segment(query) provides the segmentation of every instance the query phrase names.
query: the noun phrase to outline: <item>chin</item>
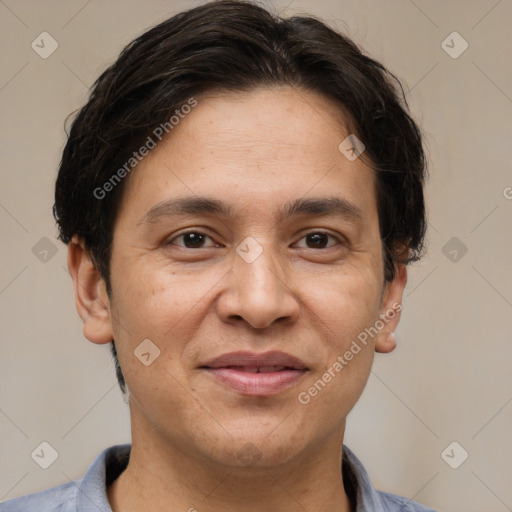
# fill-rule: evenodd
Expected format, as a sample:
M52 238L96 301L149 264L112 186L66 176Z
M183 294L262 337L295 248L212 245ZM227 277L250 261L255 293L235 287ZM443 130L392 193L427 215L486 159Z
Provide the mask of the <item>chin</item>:
M303 435L298 432L294 433L290 431L289 425L279 432L279 428L267 429L258 428L255 424L258 420L252 417L252 424L243 429L238 430L238 433L232 436L227 434L221 439L212 440L213 449L209 454L211 458L225 465L243 468L265 468L274 467L285 464L300 455L302 449L301 445L304 441ZM232 432L231 429L226 428L226 432Z

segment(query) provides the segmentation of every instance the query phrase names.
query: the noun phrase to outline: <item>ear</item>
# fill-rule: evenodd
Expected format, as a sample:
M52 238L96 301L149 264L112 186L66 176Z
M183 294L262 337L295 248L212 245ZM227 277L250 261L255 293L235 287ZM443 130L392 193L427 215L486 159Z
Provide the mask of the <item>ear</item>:
M83 241L75 234L68 246L68 268L74 284L75 298L77 310L83 322L83 332L85 337L93 343L104 344L113 341L113 333L110 312L110 303L106 289L105 281L101 277L99 272L95 267Z
M392 351L396 348L396 340L394 334L399 322L401 316L403 292L407 282L407 272L405 264L399 263L395 265L395 276L392 281L387 282L385 286L381 307L380 316L384 325L378 334L375 346L375 351L381 353L388 353Z

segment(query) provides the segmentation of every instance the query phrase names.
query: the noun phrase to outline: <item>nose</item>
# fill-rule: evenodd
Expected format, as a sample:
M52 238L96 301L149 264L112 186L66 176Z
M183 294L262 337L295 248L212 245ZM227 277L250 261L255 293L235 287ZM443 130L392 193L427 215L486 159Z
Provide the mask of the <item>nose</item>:
M270 326L275 323L292 323L297 320L300 309L300 305L295 293L291 272L287 267L285 262L281 262L276 254L266 247L260 255L252 262L248 262L236 253L231 271L227 276L227 286L219 298L217 304L217 313L224 322L231 323L245 321L253 328L262 329Z

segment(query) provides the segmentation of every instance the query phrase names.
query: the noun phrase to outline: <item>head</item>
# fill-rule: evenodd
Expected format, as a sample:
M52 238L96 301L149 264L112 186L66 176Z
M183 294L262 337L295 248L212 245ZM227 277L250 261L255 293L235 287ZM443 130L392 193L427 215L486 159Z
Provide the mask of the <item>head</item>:
M62 241L69 245L69 265L86 338L96 343L112 343L120 387L129 389L132 421L193 452L220 460L237 460L236 454L248 441L268 446L261 463L293 456L342 431L346 416L360 396L370 372L374 351L392 351L408 263L420 258L425 229L423 193L425 161L419 129L409 115L400 84L383 66L360 51L352 41L311 17L280 18L254 4L229 0L209 3L172 17L134 40L95 82L89 100L73 121L57 178L54 212ZM212 358L237 351L263 352L278 351L296 356L303 366L300 377L284 389L268 396L236 391L211 373ZM346 152L347 143L356 144L355 151Z

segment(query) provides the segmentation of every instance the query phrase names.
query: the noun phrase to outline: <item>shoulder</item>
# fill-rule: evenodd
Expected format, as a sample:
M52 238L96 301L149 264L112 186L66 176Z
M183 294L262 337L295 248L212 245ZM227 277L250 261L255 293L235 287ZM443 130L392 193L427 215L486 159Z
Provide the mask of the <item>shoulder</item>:
M389 493L380 491L377 491L386 512L435 512L435 511L409 499L404 497Z
M76 501L80 480L74 482L70 482L56 487L31 494L0 503L0 512L74 512L76 509Z
M106 449L98 455L87 471L83 478L55 487L0 503L0 512L111 512L106 490L108 485L126 468L129 458L131 445L116 445Z

